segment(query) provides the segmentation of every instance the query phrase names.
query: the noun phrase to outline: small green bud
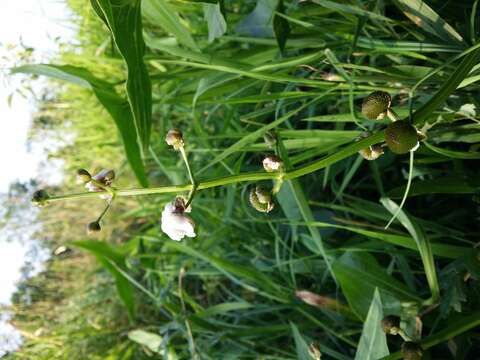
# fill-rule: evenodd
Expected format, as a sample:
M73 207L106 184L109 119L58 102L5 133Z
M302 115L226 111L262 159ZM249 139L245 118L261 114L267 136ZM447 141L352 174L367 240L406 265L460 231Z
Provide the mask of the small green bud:
M387 334L393 335L397 335L400 328L400 318L397 316L389 315L382 319L381 324L383 331Z
M172 146L175 150L178 150L184 146L183 135L181 131L177 129L172 129L168 131L168 132L165 139L168 145Z
M268 148L272 149L276 144L277 143L277 139L274 133L272 132L266 132L263 137L266 144Z
M91 175L87 170L83 169L78 169L77 172L77 178L80 183L84 183L84 184L90 181L92 177L91 176Z
M418 138L417 131L413 125L406 121L401 120L389 124L385 131L385 140L388 146L391 151L397 154L403 154L407 153L412 150L417 146L418 142Z
M270 155L270 156L265 157L262 163L265 170L266 171L268 172L283 171L283 161L278 157L274 155Z
M41 189L34 192L31 200L34 205L41 207L47 205L49 198L50 198L48 194L45 190Z
M362 113L368 118L372 120L378 120L384 117L387 111L391 104L391 96L387 92L381 91L375 91L368 95L364 100L362 104Z
M97 221L93 221L95 222L90 222L87 226L87 234L91 234L100 232L101 231L101 227L99 222Z
M404 360L421 360L423 355L423 351L421 346L415 342L407 341L402 344L401 350Z
M274 207L274 204L272 200L270 192L258 186L250 191L249 199L250 203L257 211L267 213L271 211Z

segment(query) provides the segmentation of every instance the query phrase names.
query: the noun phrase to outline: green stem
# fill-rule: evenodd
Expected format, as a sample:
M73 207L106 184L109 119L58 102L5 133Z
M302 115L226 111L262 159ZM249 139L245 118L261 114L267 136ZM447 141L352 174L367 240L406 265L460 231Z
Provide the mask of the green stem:
M187 201L185 205L185 209L187 209L193 200L194 197L198 186L196 182L192 171L190 166L184 145L180 148L180 152L182 156L184 162L187 168L188 175L192 185Z
M388 118L393 122L401 120L400 119L399 115L391 108L388 108L387 110L387 114Z
M287 180L301 177L324 168L348 157L356 153L361 149L383 141L384 139L384 132L382 131L354 143L340 150L333 154L291 171L285 172L284 179ZM272 180L277 178L278 174L274 173L260 172L249 172L205 181L197 183L196 190L201 190L211 188L242 182L255 182L265 180ZM114 190L117 197L150 195L191 191L196 187L191 184L184 185L170 186L151 188L123 189ZM48 199L48 202L54 202L72 199L94 198L102 194L109 193L106 191L98 192L87 192L63 195L53 196Z

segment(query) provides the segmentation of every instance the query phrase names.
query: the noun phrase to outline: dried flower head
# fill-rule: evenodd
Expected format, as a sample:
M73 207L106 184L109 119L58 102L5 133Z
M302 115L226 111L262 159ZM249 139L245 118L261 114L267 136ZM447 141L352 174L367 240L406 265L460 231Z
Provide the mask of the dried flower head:
M91 180L86 183L85 186L86 189L91 192L97 192L104 191L104 188L99 185L102 185L106 187L111 186L115 177L115 171L108 169L102 169L101 171L91 178ZM101 194L99 198L106 199L110 199L112 194Z
M397 335L400 328L400 319L398 316L391 315L384 317L381 322L381 324L383 331L387 334L393 335Z
M182 147L184 146L183 135L181 131L177 129L172 129L168 131L168 132L165 139L166 143L171 146L176 150L178 150Z
M196 237L195 228L195 224L192 218L185 214L191 211L191 207L185 208L185 202L183 198L178 197L174 200L166 204L161 216L161 230L173 240L178 241L182 240L185 236L190 237Z
M283 161L278 157L274 155L270 155L270 156L265 157L262 163L264 168L267 172L272 172L279 171L283 170Z

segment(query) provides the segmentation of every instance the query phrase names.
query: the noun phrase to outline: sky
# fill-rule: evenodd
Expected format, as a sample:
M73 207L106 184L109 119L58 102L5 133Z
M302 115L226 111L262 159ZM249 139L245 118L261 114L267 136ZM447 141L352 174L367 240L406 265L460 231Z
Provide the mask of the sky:
M27 135L35 105L31 98L24 98L15 93L9 105L9 97L18 85L22 75L9 76L8 71L19 47L12 49L9 44L17 45L21 43L25 46L35 48L34 53L38 62L45 61L52 57L57 49L57 43L53 40L59 37L63 42L73 37L73 31L67 21L69 14L63 0L1 0L0 25L0 193L5 193L8 189L9 184L14 181L25 181L36 177L40 165L53 167L45 181L55 183L62 178L57 164L49 164L41 147L28 148L27 143ZM34 242L8 241L0 235L0 305L8 303L20 275L20 270L29 254L35 247ZM11 329L5 322L0 320L0 357L2 353L2 338L9 336L12 347L18 342L18 333L15 337Z

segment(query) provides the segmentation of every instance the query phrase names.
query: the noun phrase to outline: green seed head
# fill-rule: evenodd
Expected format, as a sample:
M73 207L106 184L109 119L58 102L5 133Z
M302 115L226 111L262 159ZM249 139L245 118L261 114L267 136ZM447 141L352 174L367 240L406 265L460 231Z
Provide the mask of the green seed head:
M375 91L368 95L364 100L362 104L362 113L368 118L374 120L383 118L387 110L391 104L391 96L387 92L379 91Z
M274 208L274 204L272 200L270 192L258 186L250 191L249 200L253 208L260 212L268 213Z
M380 144L376 144L360 150L359 153L363 158L370 161L378 159L384 152L382 147Z
M34 205L41 207L47 205L49 198L50 198L48 194L45 190L41 189L34 192L34 193L31 200Z
M393 335L397 335L400 327L400 318L397 316L390 315L382 319L381 324L383 331L387 334Z
M397 154L404 154L415 148L418 142L418 136L415 127L406 121L397 121L392 123L386 128L385 133L385 140L387 144L391 151Z
M408 341L403 343L401 350L404 360L421 360L423 355L423 351L421 346L414 342Z

